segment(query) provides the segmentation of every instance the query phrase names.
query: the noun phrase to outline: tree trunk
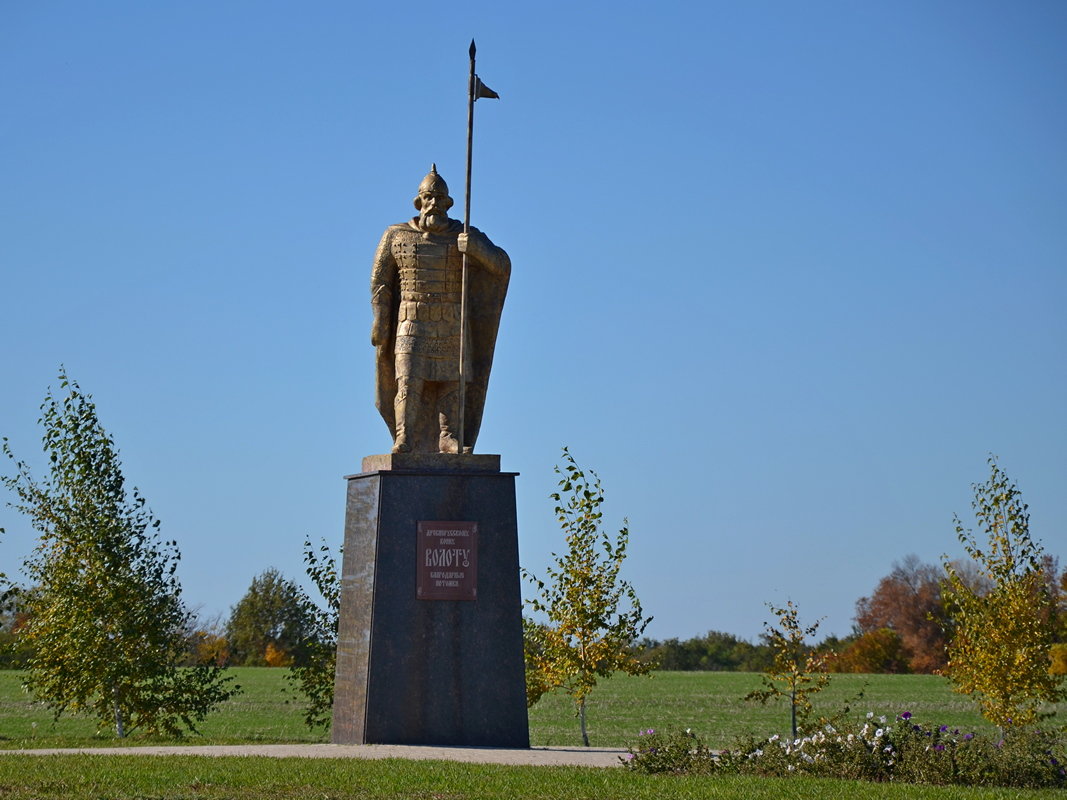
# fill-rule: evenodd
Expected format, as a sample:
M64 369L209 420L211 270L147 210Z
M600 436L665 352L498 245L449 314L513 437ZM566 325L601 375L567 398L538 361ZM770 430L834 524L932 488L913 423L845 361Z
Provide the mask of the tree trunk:
M124 726L124 722L121 709L119 702L119 691L117 686L112 687L113 708L117 738L124 738L125 734Z
M790 694L791 712L791 725L792 739L794 742L797 738L797 724L796 701L796 694L794 689Z
M583 746L588 747L590 746L586 724L586 705L584 697L583 699L579 701L579 712L580 726L583 744Z

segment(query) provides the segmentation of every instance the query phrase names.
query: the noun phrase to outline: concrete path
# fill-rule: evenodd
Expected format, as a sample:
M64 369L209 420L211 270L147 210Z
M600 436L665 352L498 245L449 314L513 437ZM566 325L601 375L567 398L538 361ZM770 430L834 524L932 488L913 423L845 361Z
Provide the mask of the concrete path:
M29 749L25 750L0 750L0 754L39 756L63 754L116 755L162 755L270 757L387 759L395 758L517 765L605 767L621 766L620 758L627 752L622 749L597 748L533 747L527 750L518 749L400 745L342 745L324 744L280 745L212 745Z

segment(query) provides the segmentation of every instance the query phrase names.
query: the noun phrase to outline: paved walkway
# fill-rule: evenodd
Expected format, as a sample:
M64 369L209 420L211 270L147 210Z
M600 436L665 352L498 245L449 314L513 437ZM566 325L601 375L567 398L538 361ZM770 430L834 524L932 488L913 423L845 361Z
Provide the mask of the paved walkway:
M64 754L115 755L149 755L238 756L321 758L352 758L373 759L402 758L416 760L445 760L472 763L487 763L520 765L606 767L619 766L626 751L621 749L597 748L533 747L529 749L400 745L342 745L324 744L280 745L231 745L145 746L86 748L62 748L15 750L0 750L0 756L7 754L37 756Z

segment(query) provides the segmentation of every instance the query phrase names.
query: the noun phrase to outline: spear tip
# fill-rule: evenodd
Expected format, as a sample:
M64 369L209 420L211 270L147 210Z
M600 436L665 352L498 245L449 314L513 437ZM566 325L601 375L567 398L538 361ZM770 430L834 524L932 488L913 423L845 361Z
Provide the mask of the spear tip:
M469 54L472 61L475 57L476 51L475 40L472 38L469 50Z

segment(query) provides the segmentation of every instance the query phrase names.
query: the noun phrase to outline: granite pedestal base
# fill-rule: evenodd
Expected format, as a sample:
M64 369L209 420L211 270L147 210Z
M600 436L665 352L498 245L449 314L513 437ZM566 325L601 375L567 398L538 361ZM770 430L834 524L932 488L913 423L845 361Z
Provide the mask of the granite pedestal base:
M406 744L529 747L524 670L514 481L515 473L499 473L491 461L456 463L367 457L363 473L348 478L332 741L338 744ZM477 522L476 600L429 600L417 598L418 523L428 521ZM391 468L365 471L383 465Z

